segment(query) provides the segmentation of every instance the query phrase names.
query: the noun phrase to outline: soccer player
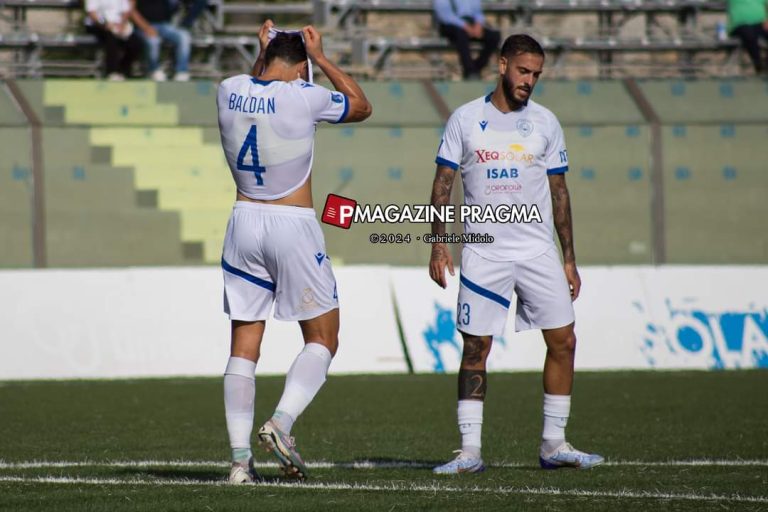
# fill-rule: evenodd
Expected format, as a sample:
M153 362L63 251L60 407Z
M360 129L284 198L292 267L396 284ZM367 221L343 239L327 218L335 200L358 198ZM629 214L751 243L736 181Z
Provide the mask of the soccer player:
M266 321L274 302L276 319L299 322L305 344L288 371L284 391L272 417L257 431L260 444L275 455L285 476L304 479L307 471L290 434L294 422L310 403L323 384L338 344L339 316L336 283L313 207L310 180L316 124L321 121L336 123L362 121L371 114L371 106L357 83L324 56L320 33L310 25L299 33L278 32L270 42L269 33L274 24L269 19L260 29L261 52L250 75L243 74L223 81L218 88L217 101L221 142L237 188L237 199L227 226L221 263L224 276L224 308L231 318L231 353L224 376L225 414L232 452L231 483L248 483L259 477L254 473L251 446L255 393L255 372ZM324 73L337 91L308 83L308 56Z
M456 171L460 170L463 182L465 205L493 206L504 205L538 210L542 222L482 224L464 223L465 233L493 235L493 243L463 245L456 325L462 334L464 345L458 380L458 423L463 447L454 460L433 469L438 474L477 472L485 469L481 454L481 430L483 419L483 404L487 388L486 361L492 346L492 336L503 333L513 291L517 294L516 330L541 329L547 348L544 370L544 427L539 454L541 467L551 469L567 466L590 468L603 462L603 457L575 450L565 439L565 429L570 409L575 345L573 301L579 296L580 280L575 261L569 196L565 180L568 163L563 131L553 113L530 99L544 65L544 51L534 39L526 35L512 35L503 43L499 63L499 79L494 92L459 107L448 120L436 159L437 167L431 202L436 206L448 204ZM433 243L429 268L430 277L442 287L446 287L445 268L454 276L452 257L445 243ZM563 253L564 267L560 263L553 237L553 216ZM433 234L445 234L445 223L433 223Z

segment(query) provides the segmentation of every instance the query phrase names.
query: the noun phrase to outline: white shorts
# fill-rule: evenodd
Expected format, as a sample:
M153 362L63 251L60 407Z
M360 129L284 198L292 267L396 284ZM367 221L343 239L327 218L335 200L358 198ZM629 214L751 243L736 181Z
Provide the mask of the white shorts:
M550 329L562 327L573 323L575 318L567 280L554 244L547 252L530 260L509 262L499 262L486 259L465 246L462 252L461 271L457 310L457 327L460 332L479 336L503 334L513 293L517 294L515 331L533 329Z
M275 302L275 319L294 321L314 318L338 307L336 283L325 247L323 235L312 208L262 204L238 201L234 207L228 223L223 249L222 264L224 279L224 310L232 320L250 321L267 320L273 302Z

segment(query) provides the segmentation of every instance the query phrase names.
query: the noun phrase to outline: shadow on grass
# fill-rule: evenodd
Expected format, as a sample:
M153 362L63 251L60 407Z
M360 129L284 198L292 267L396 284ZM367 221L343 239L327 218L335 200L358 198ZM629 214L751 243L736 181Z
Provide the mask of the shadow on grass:
M124 475L129 475L135 477L146 477L171 480L187 480L195 482L206 483L216 482L221 483L227 480L228 470L220 470L222 471L191 468L124 468L119 472ZM260 473L264 482L273 483L285 482L285 479L277 475L265 475Z
M422 471L431 473L434 468L449 462L452 458L447 458L443 460L427 459L412 459L388 457L369 457L365 458L356 459L350 462L337 462L334 469L347 469L351 470L364 469L395 469ZM541 471L539 464L521 465L510 465L506 466L496 465L486 462L487 469L510 471ZM369 468L365 467L368 465L372 466ZM354 467L358 465L361 467Z

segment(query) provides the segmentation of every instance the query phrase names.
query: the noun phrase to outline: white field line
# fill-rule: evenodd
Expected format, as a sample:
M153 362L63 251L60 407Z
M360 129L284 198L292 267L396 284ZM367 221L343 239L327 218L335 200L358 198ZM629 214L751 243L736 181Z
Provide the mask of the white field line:
M673 500L709 502L768 503L768 497L758 496L727 495L624 490L618 491L595 491L575 489L563 489L548 487L473 487L461 488L437 484L427 485L403 485L394 483L385 485L330 483L267 483L252 484L258 488L289 488L297 490L346 491L454 493L489 493L505 495L527 495L627 499ZM109 486L141 485L152 486L224 486L228 485L224 480L216 481L198 481L186 479L160 479L156 480L140 479L45 477L25 477L1 476L0 483L40 483Z
M7 462L0 460L0 469L31 469L88 467L97 468L185 467L228 467L230 463L223 461L147 460L141 461L34 461ZM693 459L689 460L647 461L630 460L626 461L608 461L602 465L613 467L680 467L731 466L768 467L768 460L760 459L745 460L737 459L728 460L720 459ZM341 462L319 461L305 463L309 469L417 469L432 468L433 464L419 462L397 461L363 461ZM486 465L493 468L524 468L532 465L519 463L499 463ZM256 461L255 468L276 468L278 464L271 462L260 462Z

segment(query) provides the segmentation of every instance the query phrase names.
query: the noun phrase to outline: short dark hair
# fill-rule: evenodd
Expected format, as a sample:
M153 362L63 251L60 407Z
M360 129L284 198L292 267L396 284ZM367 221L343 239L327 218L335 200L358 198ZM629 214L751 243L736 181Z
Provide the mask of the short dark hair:
M278 32L270 42L267 47L265 55L265 64L268 66L275 58L279 58L289 64L294 65L307 60L307 55L304 43L300 34L296 33L292 33Z
M506 39L503 44L500 53L502 57L508 58L525 53L530 53L545 56L542 46L533 38L526 34L513 34Z

